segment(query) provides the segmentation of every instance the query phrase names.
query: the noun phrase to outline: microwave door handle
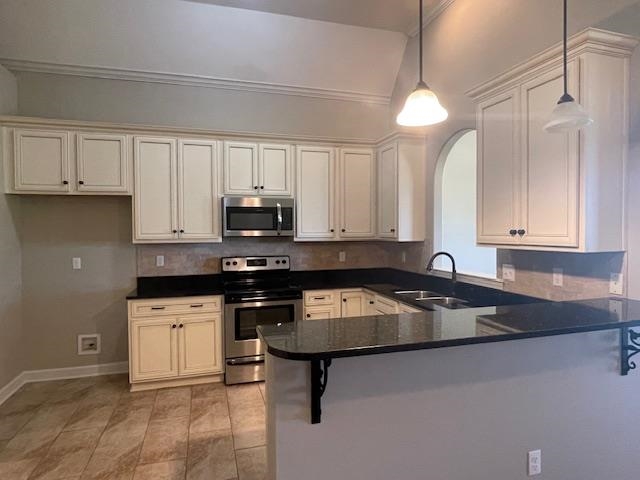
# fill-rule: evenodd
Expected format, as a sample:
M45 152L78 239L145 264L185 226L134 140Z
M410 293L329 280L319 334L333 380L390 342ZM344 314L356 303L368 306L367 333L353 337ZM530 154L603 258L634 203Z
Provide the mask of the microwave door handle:
M280 203L278 201L277 206L277 230L278 234L280 234L282 230L282 224L283 220L282 211L282 207Z

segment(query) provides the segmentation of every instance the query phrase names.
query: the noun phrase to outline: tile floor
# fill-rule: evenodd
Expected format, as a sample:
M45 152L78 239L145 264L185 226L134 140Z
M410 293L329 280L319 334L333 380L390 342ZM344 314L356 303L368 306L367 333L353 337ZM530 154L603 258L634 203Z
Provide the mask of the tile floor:
M136 393L129 393L126 375L109 376L27 384L0 407L0 480L219 480L264 480L266 467L264 384L251 384L227 387L221 383Z

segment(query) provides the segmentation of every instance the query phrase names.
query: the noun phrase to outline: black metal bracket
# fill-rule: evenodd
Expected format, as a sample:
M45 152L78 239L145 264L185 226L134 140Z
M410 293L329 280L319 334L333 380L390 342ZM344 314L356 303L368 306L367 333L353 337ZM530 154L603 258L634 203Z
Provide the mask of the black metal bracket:
M630 370L636 369L636 362L630 359L637 354L640 353L640 332L637 332L627 327L621 329L621 375L627 375Z
M331 359L326 359L322 360L311 360L311 424L319 424L321 420L321 399L326 389L328 378L328 369L332 363Z

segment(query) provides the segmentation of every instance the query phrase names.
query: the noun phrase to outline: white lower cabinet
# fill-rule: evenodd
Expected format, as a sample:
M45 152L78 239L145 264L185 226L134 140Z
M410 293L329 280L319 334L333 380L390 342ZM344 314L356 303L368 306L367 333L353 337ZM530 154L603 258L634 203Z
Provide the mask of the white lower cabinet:
M305 319L312 320L317 319L344 318L375 315L381 315L423 311L407 305L402 304L390 298L362 289L312 290L304 292L305 314Z
M200 379L204 376L218 375L223 373L221 297L194 297L187 299L166 299L129 301L129 349L130 381L133 389L154 388L154 380L168 386L193 383L193 379ZM203 308L218 310L200 314ZM190 308L194 313L186 313L175 316L175 312L188 312Z
M364 312L364 294L362 290L358 290L356 291L345 291L341 292L341 317L345 318L348 317L357 317L365 315Z
M399 303L396 301L384 296L379 295L375 295L375 302L374 307L377 314L383 314L381 315L390 314L395 314L399 312Z

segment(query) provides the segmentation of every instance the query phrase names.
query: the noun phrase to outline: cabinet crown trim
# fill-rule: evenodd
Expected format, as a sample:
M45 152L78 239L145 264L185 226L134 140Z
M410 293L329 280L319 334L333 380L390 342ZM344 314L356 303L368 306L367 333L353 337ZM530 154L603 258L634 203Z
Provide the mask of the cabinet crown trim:
M640 39L630 35L593 28L588 28L568 38L568 52L570 59L586 52L593 52L615 56L630 57L636 46L640 43ZM514 84L521 81L528 74L534 74L533 69L543 66L548 63L561 62L563 49L562 44L558 43L523 62L518 64L489 80L467 91L465 95L477 101L483 100L487 97L496 94L499 90L511 88Z

